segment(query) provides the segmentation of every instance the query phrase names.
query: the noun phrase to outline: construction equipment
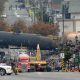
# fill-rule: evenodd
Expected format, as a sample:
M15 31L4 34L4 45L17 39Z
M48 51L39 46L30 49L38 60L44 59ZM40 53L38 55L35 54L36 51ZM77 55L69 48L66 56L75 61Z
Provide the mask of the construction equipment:
M47 68L47 62L44 60L41 59L41 52L40 52L40 47L39 47L39 44L37 44L36 56L33 57L33 56L30 55L30 56L27 55L28 54L22 53L19 55L18 69L21 70L22 72L27 70L27 71L32 71L33 70L33 71L47 71L46 67ZM23 51L22 51L23 52Z
M39 44L37 44L36 56L34 57L30 57L30 63L29 61L31 69L35 71L46 71L47 62L45 60L41 60L41 54Z

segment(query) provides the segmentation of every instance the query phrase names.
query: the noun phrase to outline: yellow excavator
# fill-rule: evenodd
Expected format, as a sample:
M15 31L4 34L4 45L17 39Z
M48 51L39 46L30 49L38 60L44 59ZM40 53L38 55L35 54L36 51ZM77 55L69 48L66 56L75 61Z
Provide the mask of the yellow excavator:
M31 69L35 71L46 71L46 67L47 63L45 60L41 60L41 54L39 44L37 44L36 56L35 57L31 57L30 55L30 63L29 61Z

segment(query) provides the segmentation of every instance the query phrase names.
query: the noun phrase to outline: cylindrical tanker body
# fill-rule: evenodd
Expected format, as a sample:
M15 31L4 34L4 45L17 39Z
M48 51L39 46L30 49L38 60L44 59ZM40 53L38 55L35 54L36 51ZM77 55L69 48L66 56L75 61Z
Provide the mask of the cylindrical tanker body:
M18 33L6 32L0 31L0 47L8 47L10 45L19 46L20 48L21 44L25 47L29 48L30 49L35 49L36 50L37 43L38 45L39 43L41 50L51 50L55 48L56 47L56 43L52 40L46 37L40 36L35 34L23 33Z

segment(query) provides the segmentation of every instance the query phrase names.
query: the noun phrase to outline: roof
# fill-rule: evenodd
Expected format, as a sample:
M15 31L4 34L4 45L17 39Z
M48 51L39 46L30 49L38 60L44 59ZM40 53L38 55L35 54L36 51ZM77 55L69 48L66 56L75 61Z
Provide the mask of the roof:
M80 7L79 9L80 5L80 0L70 0L69 5L69 13L80 13Z

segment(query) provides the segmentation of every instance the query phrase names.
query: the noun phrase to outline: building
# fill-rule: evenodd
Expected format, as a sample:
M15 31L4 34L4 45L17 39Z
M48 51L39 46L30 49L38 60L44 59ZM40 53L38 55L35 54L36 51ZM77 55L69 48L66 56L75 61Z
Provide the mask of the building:
M71 13L71 19L75 18L76 19L80 19L80 7L79 9L80 5L80 0L70 0L69 3L69 13Z
M69 8L68 11L70 14L70 19L68 19L64 18L64 20L62 19L57 19L58 21L60 32L61 37L62 36L63 28L63 24L64 26L64 32L80 32L80 7L79 9L80 5L80 0L68 0L69 4ZM64 21L64 24L63 23Z
M64 22L64 32L80 32L80 19L65 19ZM63 21L64 20L60 19L59 18L58 23L60 31L59 35L62 36L63 30Z

